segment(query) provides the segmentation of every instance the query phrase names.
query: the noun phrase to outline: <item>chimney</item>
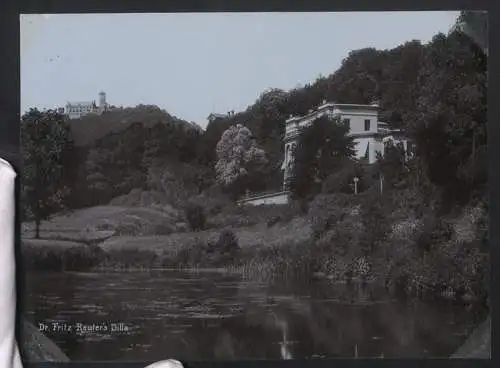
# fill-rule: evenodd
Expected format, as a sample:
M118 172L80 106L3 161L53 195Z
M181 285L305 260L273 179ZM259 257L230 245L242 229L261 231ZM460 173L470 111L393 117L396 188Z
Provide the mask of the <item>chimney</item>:
M326 99L324 99L322 103L324 106L327 102Z

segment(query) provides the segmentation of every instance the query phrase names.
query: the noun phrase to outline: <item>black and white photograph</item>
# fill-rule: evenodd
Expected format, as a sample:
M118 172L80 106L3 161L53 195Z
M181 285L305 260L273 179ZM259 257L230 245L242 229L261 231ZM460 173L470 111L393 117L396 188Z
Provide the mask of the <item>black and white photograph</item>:
M92 362L157 361L170 358L185 361L288 360L293 359L490 358L491 326L487 125L488 17L487 11L401 11L397 12L22 14L20 18L20 194L21 248L25 271L22 353L29 362Z

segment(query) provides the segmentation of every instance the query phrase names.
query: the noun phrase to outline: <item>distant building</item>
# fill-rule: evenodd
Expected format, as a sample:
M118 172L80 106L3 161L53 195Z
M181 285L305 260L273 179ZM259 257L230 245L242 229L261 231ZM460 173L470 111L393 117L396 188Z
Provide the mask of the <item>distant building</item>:
M108 105L106 101L106 96L105 92L99 92L99 104L97 105L95 100L93 101L79 101L69 102L66 104L65 113L70 119L77 119L82 117L88 114L101 114L108 109Z
M222 119L226 119L230 117L234 116L234 110L232 110L225 114L217 113L211 113L207 118L208 122L210 123L216 120Z

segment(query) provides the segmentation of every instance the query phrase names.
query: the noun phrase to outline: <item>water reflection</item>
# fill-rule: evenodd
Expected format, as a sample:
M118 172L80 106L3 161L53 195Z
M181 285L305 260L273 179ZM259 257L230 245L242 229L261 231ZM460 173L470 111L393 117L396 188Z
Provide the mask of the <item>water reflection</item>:
M64 331L49 328L45 333L56 341L72 360L158 360L168 357L192 360L229 359L283 359L325 357L429 357L448 356L459 346L480 316L470 309L443 303L427 303L394 300L381 288L350 285L332 285L325 281L306 284L280 282L268 283L244 280L239 276L214 273L153 272L149 273L133 273L87 274L83 273L33 274L28 277L27 314L33 322L87 326L86 332ZM107 327L93 332L91 326Z

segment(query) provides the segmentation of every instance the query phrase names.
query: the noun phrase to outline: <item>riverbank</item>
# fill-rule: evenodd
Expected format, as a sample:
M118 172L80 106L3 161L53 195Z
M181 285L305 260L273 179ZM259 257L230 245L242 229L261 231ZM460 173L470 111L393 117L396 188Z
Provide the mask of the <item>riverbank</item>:
M298 279L306 281L310 279L326 279L334 283L358 282L383 284L392 292L421 298L438 296L450 299L462 299L467 302L480 301L478 297L469 293L451 293L444 289L432 288L425 285L420 288L413 280L395 273L391 274L385 271L386 260L380 255L376 257L357 258L350 254L333 258L328 247L310 240L295 244L268 246L253 246L228 248L227 244L205 243L197 239L193 244L161 250L157 248L143 249L128 247L103 249L97 245L72 245L63 247L61 242L55 246L37 246L28 242L24 247L24 254L28 270L57 271L128 272L163 270L183 270L195 272L213 271L239 274L246 278L264 281L276 279Z
M57 216L50 221L42 224L41 240L27 238L32 235L32 224L23 224L23 250L27 268L34 270L61 271L116 271L170 268L185 269L216 268L239 273L246 277L266 279L275 278L315 278L319 275L335 282L348 282L354 280L379 283L395 291L414 296L437 295L469 301L485 301L488 293L488 256L484 248L486 211L479 204L452 212L446 216L437 216L435 208L422 205L418 192L404 191L385 195L366 193L356 196L344 194L319 195L305 207L296 205L240 208L230 206L213 214L205 230L196 231L180 230L167 234L150 232L164 221L169 229L182 219L170 209L160 215L158 209L106 206L85 209Z

